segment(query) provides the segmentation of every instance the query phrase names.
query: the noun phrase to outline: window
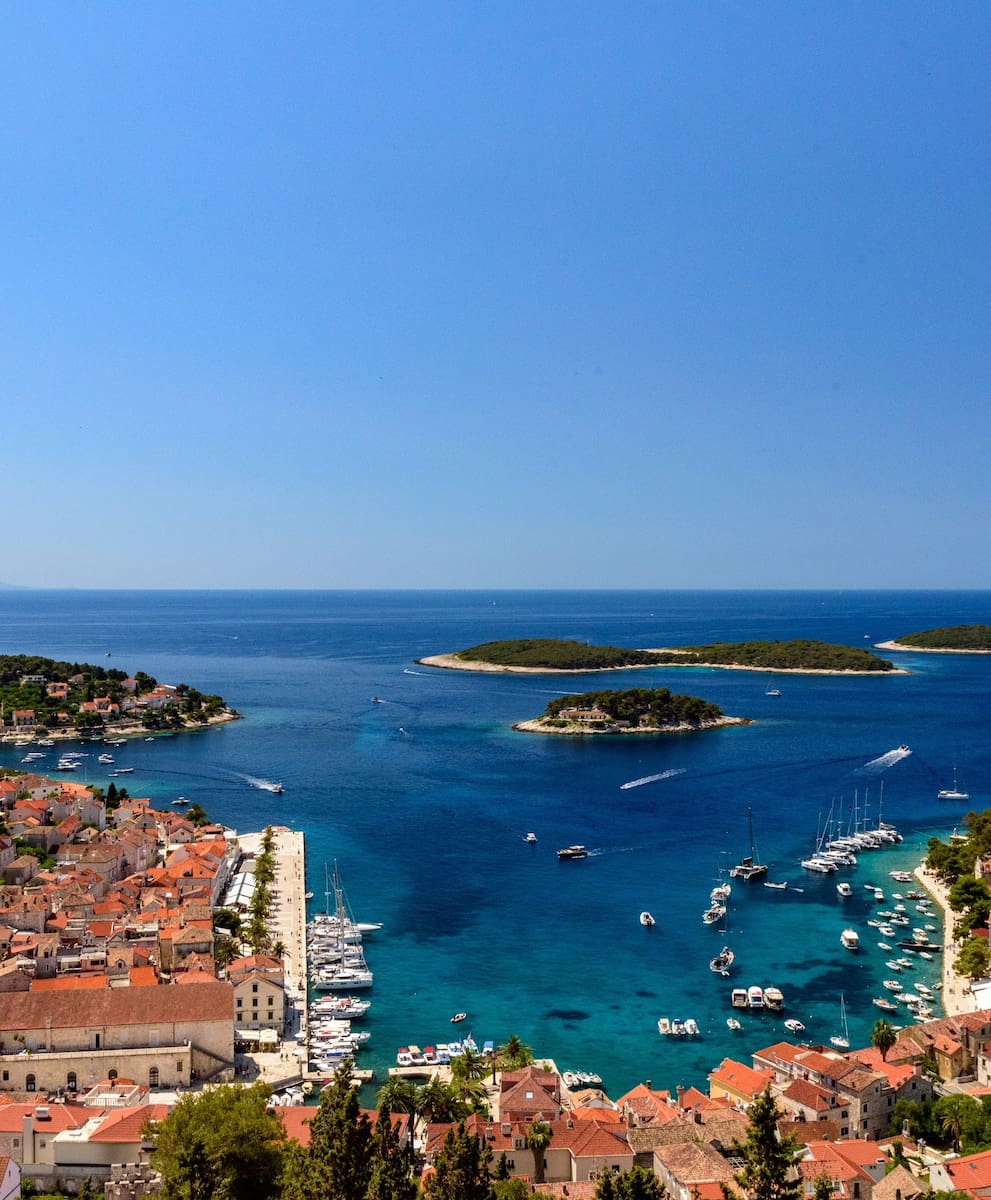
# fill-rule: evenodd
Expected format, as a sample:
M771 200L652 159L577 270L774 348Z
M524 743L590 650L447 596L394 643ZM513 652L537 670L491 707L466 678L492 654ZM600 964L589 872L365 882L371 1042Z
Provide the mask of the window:
M70 1071L67 1075L66 1087L70 1091L75 1092L77 1089L77 1077L76 1072Z
M9 1070L2 1070L2 1081L5 1082L9 1081Z
M113 1081L118 1078L118 1071L112 1068L108 1073L108 1080Z
M176 1063L176 1072L181 1076L183 1069L183 1065L181 1061Z
M257 997L253 997L252 1000L252 1006L253 1008L257 1008L259 1002Z
M257 982L252 984L252 992L257 994L258 990L258 984Z
M158 1088L159 1084L159 1070L156 1066L152 1066L149 1070L148 1083L149 1081L149 1087L154 1088Z
M237 1008L242 1008L243 1004L243 997L238 996L236 1002Z
M27 1074L25 1081L25 1090L29 1092L34 1092L36 1089L36 1078L34 1074Z

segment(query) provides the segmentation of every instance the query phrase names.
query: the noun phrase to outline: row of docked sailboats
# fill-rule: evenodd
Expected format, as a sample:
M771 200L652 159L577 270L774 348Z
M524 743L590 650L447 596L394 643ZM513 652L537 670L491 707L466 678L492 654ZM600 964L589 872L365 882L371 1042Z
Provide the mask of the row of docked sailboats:
M831 806L825 825L817 834L813 854L800 862L803 869L822 874L831 874L843 867L856 866L858 853L885 848L903 840L895 827L881 820L881 807L883 803L883 783L877 826L868 826L867 821L868 800L865 794L862 818L858 795L855 791L851 821L845 833L833 819Z
M365 960L362 942L363 935L379 929L380 924L356 922L347 909L337 865L335 861L332 882L328 879L326 886L326 912L315 916L307 925L307 952L312 986L318 991L348 991L369 988L373 985L373 975Z

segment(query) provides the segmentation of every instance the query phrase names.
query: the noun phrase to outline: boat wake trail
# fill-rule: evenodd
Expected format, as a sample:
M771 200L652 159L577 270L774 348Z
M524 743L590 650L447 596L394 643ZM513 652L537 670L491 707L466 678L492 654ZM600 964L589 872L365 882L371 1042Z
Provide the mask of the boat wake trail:
M912 754L911 749L905 744L865 763L863 769L879 773Z
M673 768L660 773L651 775L626 782L620 785L620 790L626 790L638 787L658 781L681 775L686 773L687 768Z
M248 775L239 776L251 786L258 789L273 792L281 792L282 786L278 783L261 778L255 777Z
M426 676L432 674L429 672L421 672L413 670L408 668L404 668L403 671L404 674L422 676Z

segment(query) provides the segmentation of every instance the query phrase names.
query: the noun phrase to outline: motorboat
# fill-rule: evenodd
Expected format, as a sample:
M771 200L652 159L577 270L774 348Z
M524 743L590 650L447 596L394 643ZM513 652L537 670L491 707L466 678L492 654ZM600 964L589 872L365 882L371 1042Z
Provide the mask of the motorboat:
M684 1031L686 1036L693 1037L697 1037L700 1031L696 1020L692 1018L689 1018L684 1021Z
M784 1025L790 1032L797 1033L804 1032L806 1027L802 1022L794 1018L785 1019Z
M845 949L856 952L859 948L859 935L857 931L851 928L846 928L841 932L840 939L841 943Z
M736 1031L742 1028L741 1022L736 1017L731 1017L726 1020L727 1027L731 1030Z
M534 832L529 832L524 835L523 840L528 844L536 844L538 839Z
M558 859L564 861L582 859L588 856L588 850L584 845L578 844L573 845L557 850Z
M747 1004L749 1008L755 1009L764 1007L764 997L763 990L760 986L752 985L747 990Z
M748 993L746 988L740 987L732 989L731 996L731 1005L735 1008L748 1008Z
M879 941L877 944L878 948L885 952L892 952L893 947L887 942Z
M886 998L883 997L873 998L873 1004L883 1011L890 1012L897 1012L897 1004Z
M728 946L724 946L717 955L710 960L709 966L711 971L727 976L735 958L735 954Z
M467 1018L467 1013L463 1011L454 1014L450 1019L451 1023L459 1023L465 1021Z
M769 986L763 990L763 1006L771 1011L781 1011L784 1006L784 999L783 994L780 989L775 986Z
M888 979L883 981L882 987L894 993L900 993L903 989L903 985L901 981L892 979Z
M640 913L639 919L640 925L647 927L653 927L655 924L655 920L650 912L644 911Z
M787 889L788 885L788 881L773 882L771 881L764 881L764 887L774 890L782 891Z
M668 1036L671 1032L671 1022L669 1018L663 1017L658 1019L657 1026L659 1034L663 1036Z
M702 919L704 924L709 925L713 924L721 920L726 914L726 907L720 904L716 904L704 911Z
M842 882L836 885L836 889L839 896L846 898L852 896L852 886L847 882Z

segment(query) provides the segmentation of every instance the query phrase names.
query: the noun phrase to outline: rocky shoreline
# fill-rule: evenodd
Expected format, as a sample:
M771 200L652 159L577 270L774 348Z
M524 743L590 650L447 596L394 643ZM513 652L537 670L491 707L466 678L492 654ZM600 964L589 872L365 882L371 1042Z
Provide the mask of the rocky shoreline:
M128 722L88 729L68 728L46 729L43 733L33 729L29 734L26 730L6 731L0 736L0 744L11 744L35 742L41 737L57 742L82 740L96 733L99 737L131 739L157 737L200 730L213 726L242 719L240 713L232 709L227 709L221 713L204 721L184 721L182 728L157 730L145 727L139 722Z

